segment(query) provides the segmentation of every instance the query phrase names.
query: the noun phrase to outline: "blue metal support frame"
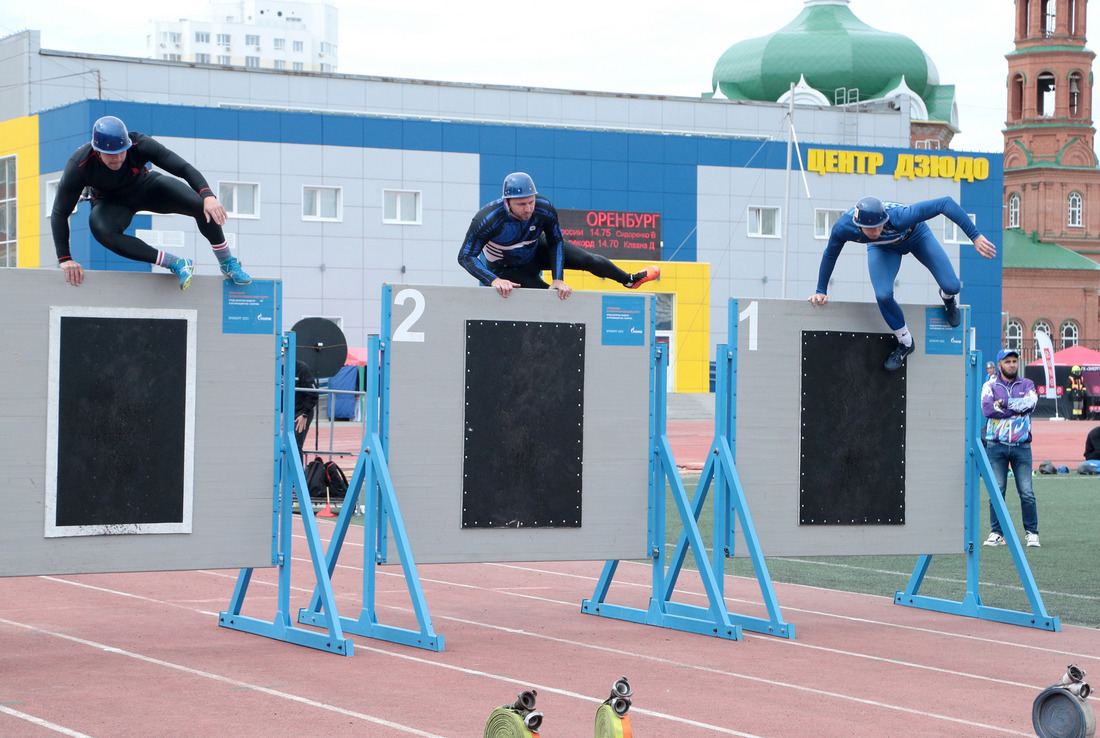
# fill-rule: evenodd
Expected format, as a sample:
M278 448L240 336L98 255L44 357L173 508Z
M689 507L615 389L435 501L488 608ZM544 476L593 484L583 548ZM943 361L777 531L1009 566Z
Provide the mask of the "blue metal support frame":
M298 622L331 627L334 621L349 633L439 652L445 650L444 636L435 634L396 495L387 462L390 376L389 343L372 334L368 339L368 365L366 377L363 442L325 557L328 577L332 575L362 491L365 511L362 607L358 618L328 616L336 610L323 600L323 591L315 589L309 606L299 611ZM386 562L389 528L393 529L393 536L418 624L419 631L378 623L375 603L377 566ZM382 335L390 336L391 286L384 286L383 291Z
M980 595L980 552L981 548L980 507L982 501L980 481L984 480L988 496L1000 521L1012 521L1002 494L993 493L998 487L981 439L984 416L979 412L984 375L981 351L970 351L966 365L965 502L964 551L966 555L967 591L961 602L919 595L918 592L931 561L931 555L920 556L905 590L895 592L895 604L1057 632L1061 631L1060 618L1048 615L1014 526L1010 523L1002 525L1004 536L1032 610L1030 613L990 607L983 604Z
M240 614L253 571L250 567L241 570L228 609L219 614L220 626L351 657L354 652L354 643L345 637L338 620L329 623L327 633L295 627L290 612L292 526L293 520L292 501L296 494L303 502L299 507L317 583L317 592L328 612L337 612L329 572L323 565L324 553L317 524L309 498L308 489L294 433L295 349L294 333L288 332L281 337L275 375L275 417L272 550L272 564L278 567L277 611L273 621L268 621Z
M619 562L607 561L592 597L582 602L582 612L733 640L743 640L743 629L794 638L794 626L783 622L736 471L732 450L732 419L735 415L735 353L719 347L719 356L726 355L726 360L717 362L715 437L693 498L689 500L666 434L667 406L666 392L667 356L655 343L651 354L650 399L649 551L652 562L652 591L647 611L605 602ZM730 614L724 599L725 556L732 555L733 521L740 514L742 526L771 619ZM690 548L710 604L705 608L673 601L675 586ZM667 480L683 526L672 556L666 555L665 512L665 486ZM715 480L714 517L714 558L708 557L698 523L711 481ZM736 347L736 316L731 322ZM652 319L650 335L655 334Z

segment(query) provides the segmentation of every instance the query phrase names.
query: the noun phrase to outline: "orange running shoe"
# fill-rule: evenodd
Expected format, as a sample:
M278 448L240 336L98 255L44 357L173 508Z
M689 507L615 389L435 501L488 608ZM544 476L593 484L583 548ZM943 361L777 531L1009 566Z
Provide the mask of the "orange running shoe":
M631 275L630 281L626 283L626 287L630 289L636 289L641 285L659 278L661 271L660 267L655 265L650 265L643 270Z

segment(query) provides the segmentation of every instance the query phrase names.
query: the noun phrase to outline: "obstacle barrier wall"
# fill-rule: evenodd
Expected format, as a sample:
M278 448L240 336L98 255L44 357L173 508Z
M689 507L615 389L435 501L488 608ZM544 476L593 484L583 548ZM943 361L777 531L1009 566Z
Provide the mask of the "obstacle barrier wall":
M389 467L414 556L418 563L646 558L650 403L649 360L653 340L652 297L627 292L612 294L577 292L563 302L554 291L516 290L506 299L486 288L392 285L387 310L390 347Z
M236 287L218 277L195 277L185 293L171 274L91 272L79 288L68 284L57 270L0 269L3 315L0 321L0 374L5 384L0 426L0 505L5 520L0 532L0 576L271 566L275 328L278 324L279 283L259 280L246 287Z
M898 372L888 372L881 366L896 344L875 304L833 302L818 308L803 300L743 300L736 302L738 324L736 362L737 381L736 464L765 556L964 553L965 479L965 343L963 326L951 329L943 318L943 307L902 306L917 347ZM744 539L738 534L736 555L745 555Z

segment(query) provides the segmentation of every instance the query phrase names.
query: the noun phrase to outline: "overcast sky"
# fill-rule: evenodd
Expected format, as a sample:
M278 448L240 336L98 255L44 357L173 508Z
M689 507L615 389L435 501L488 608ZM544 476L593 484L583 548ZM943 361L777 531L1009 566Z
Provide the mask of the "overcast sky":
M803 0L774 0L764 3L683 0L646 7L596 0L557 0L553 3L484 3L470 10L471 3L437 0L401 3L372 0L334 0L340 16L338 73L691 97L710 91L714 65L725 50L740 41L772 33L794 19L803 8ZM871 27L906 34L934 59L942 84L955 84L961 132L953 140L952 149L1001 153L1006 101L1007 54L1013 50L1014 4L1006 0L850 0L851 11ZM8 2L0 19L0 36L27 29L40 30L43 48L144 57L147 20L203 19L206 4L148 0L117 13L85 0L51 0L47 2Z

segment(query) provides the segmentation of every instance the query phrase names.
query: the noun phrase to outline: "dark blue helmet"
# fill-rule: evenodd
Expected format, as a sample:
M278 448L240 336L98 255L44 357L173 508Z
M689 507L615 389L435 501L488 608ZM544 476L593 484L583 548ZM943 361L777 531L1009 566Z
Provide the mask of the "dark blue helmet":
M537 191L532 178L527 174L523 172L515 172L510 174L505 178L503 188L503 198L507 199L516 198L523 198L537 195Z
M109 154L116 154L124 152L132 146L125 124L119 118L112 116L104 116L97 120L93 126L92 139L92 148L99 152Z
M885 224L888 220L888 215L881 200L871 196L862 198L856 203L853 219L856 225L863 228L876 228Z

